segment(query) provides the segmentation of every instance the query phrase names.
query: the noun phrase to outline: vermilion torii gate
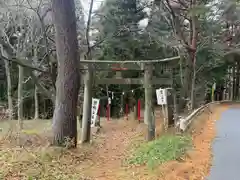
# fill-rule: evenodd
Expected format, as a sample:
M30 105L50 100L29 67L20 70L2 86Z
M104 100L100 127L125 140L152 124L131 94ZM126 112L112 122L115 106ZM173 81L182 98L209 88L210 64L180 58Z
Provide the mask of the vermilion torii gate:
M90 142L91 116L92 88L94 84L103 84L107 85L114 84L134 84L143 85L145 90L145 111L144 122L147 122L148 128L148 140L151 140L155 138L155 123L153 103L153 85L163 85L169 87L173 87L173 68L178 66L178 61L180 57L179 56L175 57L158 60L151 60L129 61L120 61L98 60L81 60L82 69L85 69L84 80L80 83L84 84L84 98L83 109L82 132L82 142ZM122 71L135 71L142 72L143 77L139 78L124 78L120 75ZM95 75L97 71L112 71L116 72L115 78L99 78ZM161 65L160 69L155 68L157 63L160 63ZM160 75L156 75L158 71L165 72Z

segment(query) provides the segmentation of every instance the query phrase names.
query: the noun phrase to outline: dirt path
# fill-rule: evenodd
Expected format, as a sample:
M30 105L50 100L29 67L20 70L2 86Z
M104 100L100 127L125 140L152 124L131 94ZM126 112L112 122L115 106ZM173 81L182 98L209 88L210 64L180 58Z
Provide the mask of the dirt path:
M129 180L126 178L132 179L131 176L129 178L129 172L125 172L129 168L123 165L124 161L130 152L129 151L134 144L139 144L145 141L146 134L147 130L147 126L142 122L140 123L136 120L132 120L120 119L122 120L103 121L102 128L100 134L96 134L98 141L97 146L92 154L91 162L91 166L87 168L85 172L88 176L92 177L97 180L118 180L116 179L123 180L121 179ZM160 133L161 129L161 114L157 110L156 115L156 131L157 137Z
M20 149L14 146L14 141L9 142L2 141L0 150L2 154L0 157L0 162L2 169L0 176L5 177L2 179L24 179L23 177L35 176L39 177L39 172L44 171L45 173L40 175L41 179L51 179L57 174L68 178L65 179L73 179L73 176L83 180L89 177L89 180L189 180L201 180L205 178L209 172L212 157L211 144L216 135L215 122L220 116L222 112L226 110L229 106L222 106L211 109L212 114L207 111L197 118L194 123L193 142L194 147L192 151L188 153L186 158L170 162L160 166L153 171L149 170L146 166L130 167L123 163L126 158L130 156L133 145L138 145L145 141L146 133L146 126L142 123L139 124L138 121L128 120L120 120L106 121L102 123L103 128L101 129L100 133L95 136L93 144L82 146L74 150L68 151L63 151L58 148L43 146L45 141L39 144L33 139L34 145ZM161 126L161 122L160 117L156 118L157 126L157 134L160 134ZM28 135L27 139L33 135ZM39 140L45 140L40 137ZM13 137L9 140L15 140Z
M209 171L211 159L211 143L215 135L215 122L219 117L222 112L228 108L227 106L223 107L212 108L213 114L209 114L209 110L202 115L196 121L195 127L199 127L193 132L193 138L194 150L188 153L188 156L180 161L175 161L165 164L151 173L146 167L127 167L122 165L123 160L127 157L128 147L137 140L141 143L144 139L146 128L144 124L139 124L135 121L119 121L119 123L113 122L107 122L108 124L101 135L102 143L96 147L92 157L92 164L85 173L97 180L151 180L184 180L188 179L195 180L201 180Z
M146 126L142 123L140 124L136 121L125 121L119 120L119 122L105 122L109 124L103 126L103 130L101 130L105 132L99 134L101 143L97 145L96 149L93 151L92 160L92 167L88 168L87 174L92 177L98 180L110 180L116 179L116 174L123 169L122 164L126 156L127 151L130 145L137 139L143 142L144 138L143 134L146 128Z

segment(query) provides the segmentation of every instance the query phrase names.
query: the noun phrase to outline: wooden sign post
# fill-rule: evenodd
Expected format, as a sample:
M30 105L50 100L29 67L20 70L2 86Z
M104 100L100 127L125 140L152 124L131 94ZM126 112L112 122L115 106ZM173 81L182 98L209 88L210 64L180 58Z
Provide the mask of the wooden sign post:
M157 104L162 106L163 121L163 125L164 131L167 131L168 125L168 113L167 98L167 89L160 89L162 88L156 90Z

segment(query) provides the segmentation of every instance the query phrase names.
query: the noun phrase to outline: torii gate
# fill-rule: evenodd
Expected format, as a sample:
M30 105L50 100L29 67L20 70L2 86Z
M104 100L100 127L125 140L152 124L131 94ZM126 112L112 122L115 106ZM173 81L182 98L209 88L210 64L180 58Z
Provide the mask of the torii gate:
M92 88L93 84L143 84L145 91L145 115L144 119L148 126L148 140L151 140L155 138L155 119L153 115L153 92L152 85L163 85L167 86L172 87L173 83L173 77L172 68L178 66L178 63L176 63L180 58L179 56L175 57L157 60L123 61L98 60L81 60L80 63L85 64L84 68L86 72L84 79L81 83L85 85L84 88L83 118L82 125L82 142L86 142L90 141L90 124L91 114ZM127 70L141 71L144 73L144 77L140 78L124 78L120 77L110 78L98 78L94 76L93 72L98 71L117 71L115 72L124 71L129 71ZM170 66L170 72L165 74L161 75L161 77L157 77L153 75L154 69L155 71L154 63L161 63L164 67L164 65L169 68Z

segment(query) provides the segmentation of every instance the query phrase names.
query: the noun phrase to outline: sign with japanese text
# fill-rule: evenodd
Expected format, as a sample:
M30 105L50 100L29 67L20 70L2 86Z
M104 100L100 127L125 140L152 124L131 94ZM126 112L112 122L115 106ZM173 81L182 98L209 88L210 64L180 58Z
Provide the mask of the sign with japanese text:
M92 102L91 115L91 127L94 127L95 125L95 121L96 123L97 116L99 105L100 100L95 98L92 98Z
M167 90L165 89L160 89L162 88L156 90L157 102L158 105L166 105L167 103Z

